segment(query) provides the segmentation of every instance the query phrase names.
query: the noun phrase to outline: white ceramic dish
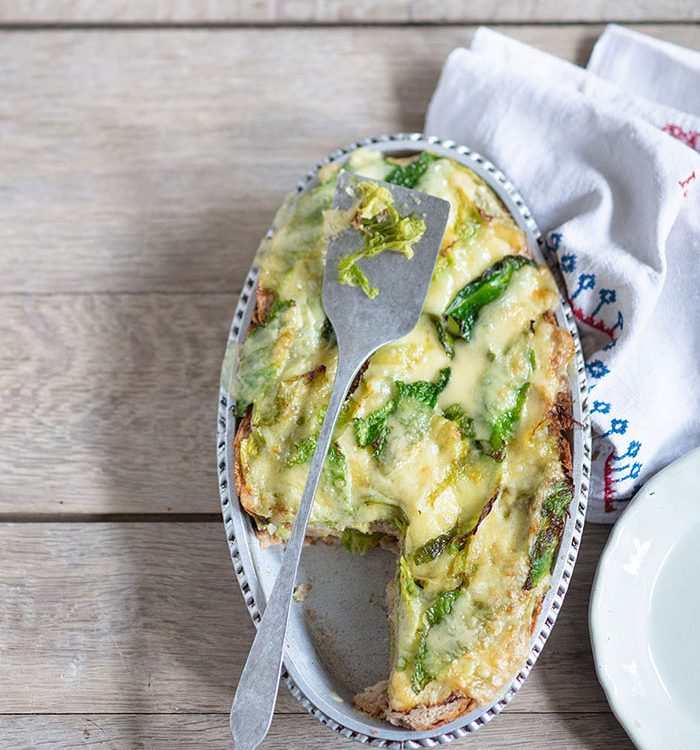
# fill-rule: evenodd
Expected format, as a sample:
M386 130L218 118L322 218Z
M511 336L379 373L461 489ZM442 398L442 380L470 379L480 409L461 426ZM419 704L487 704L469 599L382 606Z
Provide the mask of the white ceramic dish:
M335 732L368 745L393 750L415 750L436 747L475 731L500 713L520 689L549 636L566 593L576 559L584 523L590 471L590 432L587 388L583 360L573 315L563 296L557 311L557 321L573 335L576 353L569 376L576 427L571 434L574 492L551 582L532 635L529 656L495 701L434 730L411 731L362 714L352 706L352 694L386 677L389 651L387 619L384 609L385 585L396 570L394 557L379 548L360 558L350 559L343 549L311 544L302 555L298 579L312 585L308 597L292 609L287 636L284 680L301 705ZM240 508L233 481L233 441L237 423L229 387L238 347L245 336L254 305L257 270L254 266L249 273L234 314L222 373L217 426L217 460L222 511L233 564L247 607L257 626L279 569L282 550L278 546L262 551L249 516ZM296 188L301 192L315 185L318 168L329 162L343 163L359 146L389 154L428 150L451 157L475 171L496 192L527 236L530 251L539 263L549 259L543 254L541 235L522 198L500 170L479 155L464 146L415 133L370 138L338 150L312 169ZM557 266L552 269L561 284Z
M590 632L597 673L615 715L640 750L697 750L700 746L700 700L697 695L700 669L700 558L697 553L700 546L700 449L696 449L667 467L646 484L616 524L598 566L590 604Z

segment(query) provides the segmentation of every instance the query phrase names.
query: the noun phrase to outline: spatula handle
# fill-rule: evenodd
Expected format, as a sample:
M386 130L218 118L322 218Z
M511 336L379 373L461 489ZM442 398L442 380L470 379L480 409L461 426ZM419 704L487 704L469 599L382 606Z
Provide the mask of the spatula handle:
M235 750L254 750L265 738L273 717L282 665L286 631L300 556L313 503L323 466L339 413L353 379L367 355L344 354L341 348L334 384L325 417L321 428L300 504L279 572L238 685L231 710L230 721Z

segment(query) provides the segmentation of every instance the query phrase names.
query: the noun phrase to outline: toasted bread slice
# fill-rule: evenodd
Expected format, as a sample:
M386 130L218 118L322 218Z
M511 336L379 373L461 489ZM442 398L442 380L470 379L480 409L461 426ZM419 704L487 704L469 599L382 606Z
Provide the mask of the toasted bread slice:
M445 724L467 713L476 707L476 701L471 698L455 693L442 702L431 705L419 705L407 711L398 711L390 708L387 687L387 681L382 681L366 689L354 697L354 705L360 710L376 718L386 720L395 725L405 727L416 731L433 729Z

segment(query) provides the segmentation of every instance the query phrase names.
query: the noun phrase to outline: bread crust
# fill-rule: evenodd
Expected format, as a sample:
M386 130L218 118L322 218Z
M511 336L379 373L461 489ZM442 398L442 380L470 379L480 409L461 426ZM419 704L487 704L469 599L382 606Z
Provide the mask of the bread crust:
M251 318L251 325L264 325L267 321L270 315L275 299L275 293L264 288L259 284L256 290L256 305Z
M237 494L242 505L247 512L254 516L253 494L246 483L240 458L240 452L242 443L250 434L252 425L251 414L252 409L249 409L245 416L241 420L234 437L233 451L234 463L234 482Z
M420 704L408 710L402 711L392 710L389 705L388 688L388 682L384 680L368 688L355 696L353 702L356 708L376 718L384 719L397 726L402 726L416 731L429 730L439 727L467 713L476 707L476 701L472 698L455 692L439 703L431 704Z

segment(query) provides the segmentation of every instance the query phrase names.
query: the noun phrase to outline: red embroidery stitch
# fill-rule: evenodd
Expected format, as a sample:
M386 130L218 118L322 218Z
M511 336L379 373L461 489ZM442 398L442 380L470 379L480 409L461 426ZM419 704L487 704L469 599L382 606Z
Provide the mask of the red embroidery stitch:
M609 336L612 340L614 336L614 328L605 324L602 320L595 320L591 315L585 316L581 308L578 308L569 300L575 317L581 322L602 332Z
M673 123L668 123L661 129L665 132L684 143L694 150L700 150L700 131L692 130L687 131L680 126Z
M686 188L683 193L684 197L687 197L688 193L687 186L697 178L694 170L686 179L678 181L681 188Z
M605 511L606 513L614 511L614 504L613 485L615 481L612 474L613 470L612 463L615 457L615 450L613 449L610 453L605 462L604 469L604 493Z

